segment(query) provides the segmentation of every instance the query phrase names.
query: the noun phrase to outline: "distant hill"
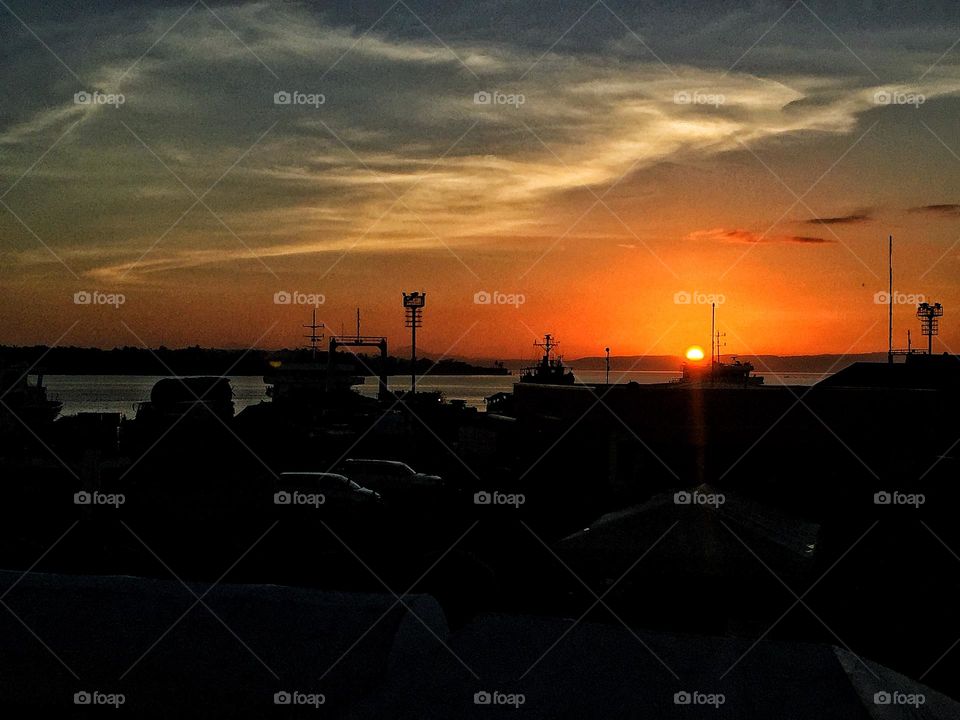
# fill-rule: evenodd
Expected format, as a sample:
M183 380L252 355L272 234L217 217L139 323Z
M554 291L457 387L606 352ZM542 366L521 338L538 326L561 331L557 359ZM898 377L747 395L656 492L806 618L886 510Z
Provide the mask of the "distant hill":
M880 362L886 359L886 352L873 352L853 354L786 355L782 356L769 354L753 355L745 354L736 356L739 360L752 363L758 372L772 372L817 373L836 372L857 361ZM675 355L660 355L634 356L611 356L611 370L621 372L629 370L642 371L666 371L679 372L682 359ZM484 358L449 355L448 358L475 364L491 366L498 361L514 372L536 362L531 353L529 358ZM564 362L574 370L605 370L605 360L604 356L588 356L574 359L565 356ZM438 359L442 355L418 348L418 358ZM402 357L409 357L410 346L393 349L393 354ZM723 359L728 362L732 356L724 355Z
M843 355L833 354L785 356L773 355L736 355L739 360L752 363L757 372L802 372L817 373L836 372L857 361L878 362L886 359L886 352L867 353ZM631 356L611 357L611 369L621 372L631 369L639 371L678 371L682 360L676 356L660 356ZM605 366L605 357L586 357L566 361L573 369L588 370L603 370ZM732 357L726 354L723 359L727 361Z
M53 375L231 375L240 376L263 375L272 361L303 363L313 360L310 350L215 349L196 347L172 349L162 347L155 349L128 347L106 350L95 348L34 346L30 347L0 346L0 367L31 367L32 371ZM417 372L438 375L507 375L507 370L491 363L484 365L452 358L436 360L421 356L417 359ZM355 356L347 351L338 351L337 365L354 365L352 372L359 375L372 375L380 372L379 355L367 353ZM410 372L410 357L388 356L385 366L387 375L404 375ZM325 363L327 352L317 352L316 361Z

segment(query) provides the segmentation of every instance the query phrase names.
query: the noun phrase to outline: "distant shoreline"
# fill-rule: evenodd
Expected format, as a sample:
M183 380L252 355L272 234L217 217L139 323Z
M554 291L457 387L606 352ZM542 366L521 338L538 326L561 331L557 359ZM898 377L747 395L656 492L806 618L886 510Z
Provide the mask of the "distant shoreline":
M194 347L173 349L165 348L149 349L130 347L107 350L93 348L30 346L0 346L0 367L25 365L45 374L58 375L216 375L255 376L264 374L271 361L312 362L310 350L259 350L223 349ZM884 351L846 355L832 354L783 356L775 355L738 355L740 361L753 363L756 373L809 373L822 374L836 372L855 362L883 362L886 358ZM534 360L513 358L502 361L462 357L434 360L434 356L426 350L417 362L417 372L435 375L508 375L532 364ZM654 355L648 356L610 356L610 372L638 371L680 372L682 359L676 356ZM353 364L355 375L373 376L379 373L379 356L362 353L357 361L349 351L338 351L337 364ZM606 368L606 357L582 357L566 361L573 371L600 371ZM409 357L389 356L386 369L388 376L409 374L411 370ZM326 352L318 352L317 361L325 362ZM728 362L734 355L725 353L723 360Z
M272 363L326 363L326 352L317 352L316 357L307 349L269 351L265 350L226 350L195 347L176 349L161 348L149 349L128 347L109 350L90 348L33 346L29 347L0 346L0 367L30 367L32 374L58 375L169 376L203 375L218 376L261 376L268 372ZM417 359L416 372L440 376L459 375L504 376L512 374L508 368L496 365L479 365L461 360L447 359L435 361L425 357ZM342 371L345 365L349 373L362 376L376 376L381 372L379 356L358 355L343 351L336 353L336 364ZM391 376L410 374L412 367L409 359L387 356L385 374Z

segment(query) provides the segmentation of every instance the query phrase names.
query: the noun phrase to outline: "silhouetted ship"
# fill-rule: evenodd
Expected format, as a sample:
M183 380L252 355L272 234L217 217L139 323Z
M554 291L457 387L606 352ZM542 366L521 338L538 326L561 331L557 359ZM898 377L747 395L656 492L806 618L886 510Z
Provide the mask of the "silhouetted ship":
M726 363L716 360L712 361L708 367L689 361L682 363L681 376L676 382L680 384L696 383L737 387L755 387L763 384L764 380L762 376L753 375L754 367L751 363L739 361L735 356L730 363Z
M543 348L543 354L540 362L533 366L522 368L519 380L522 383L530 383L546 385L573 385L575 381L573 373L563 364L561 355L551 356L559 344L553 338L551 334L545 334L543 342L535 342L533 346Z
M306 404L322 402L334 394L341 394L350 390L355 386L364 384L364 377L354 373L351 365L330 364L324 361L294 362L283 360L274 360L262 378L267 386L266 395L276 402Z

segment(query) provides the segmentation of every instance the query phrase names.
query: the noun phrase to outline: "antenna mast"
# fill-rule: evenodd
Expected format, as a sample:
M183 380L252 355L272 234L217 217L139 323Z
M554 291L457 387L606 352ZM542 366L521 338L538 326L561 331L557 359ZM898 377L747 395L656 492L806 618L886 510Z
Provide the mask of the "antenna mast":
M316 316L316 308L314 308L312 315L312 323L309 325L304 325L303 327L311 330L310 334L303 336L310 341L311 353L312 359L316 360L317 344L324 339L323 333L317 333L317 330L325 327L324 323L317 323Z
M889 315L888 326L888 364L893 364L893 277L892 254L892 235L889 235L888 264L889 273L888 292Z
M717 328L717 303L710 303L710 372L713 372L714 357L713 350L714 345L713 334Z

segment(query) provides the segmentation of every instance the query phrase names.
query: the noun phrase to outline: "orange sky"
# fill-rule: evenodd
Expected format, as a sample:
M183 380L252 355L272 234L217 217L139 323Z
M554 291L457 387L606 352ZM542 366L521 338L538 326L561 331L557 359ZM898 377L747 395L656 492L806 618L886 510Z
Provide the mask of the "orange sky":
M335 330L353 328L355 307L363 312L365 333L387 334L393 347L409 344L399 299L402 289L429 292L420 345L433 353L503 358L532 357L535 336L555 333L567 358L586 355L681 354L690 343L709 347L709 300L719 298L718 317L730 352L793 354L862 352L886 349L886 309L874 300L886 287L886 235L896 236L897 345L905 344L919 295L946 306L939 350L960 349L960 274L960 144L956 144L960 66L923 17L903 20L895 43L887 27L855 28L847 16L826 17L849 42L847 49L802 13L785 18L745 59L732 63L770 23L763 13L744 22L741 35L717 41L706 24L701 45L664 34L657 59L636 48L622 26L598 18L545 53L528 36L504 37L480 26L441 45L428 33L405 33L389 19L364 36L343 7L324 18L301 6L266 3L224 8L224 21L245 39L245 45L207 14L194 14L150 49L172 10L141 9L143 23L112 39L112 56L101 43L76 44L71 32L94 19L61 20L53 13L29 18L62 56L59 63L28 34L14 36L6 51L15 61L11 101L0 121L0 302L0 343L25 344L275 347L299 345L311 308L273 302L278 291L323 294L318 316ZM324 92L323 105L276 104L277 90ZM77 104L75 92L86 89L124 94L123 105ZM123 305L75 304L76 292L124 295ZM523 98L523 103L477 104L477 91ZM542 18L547 36L560 34L565 18ZM672 27L667 10L648 21Z

